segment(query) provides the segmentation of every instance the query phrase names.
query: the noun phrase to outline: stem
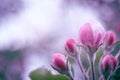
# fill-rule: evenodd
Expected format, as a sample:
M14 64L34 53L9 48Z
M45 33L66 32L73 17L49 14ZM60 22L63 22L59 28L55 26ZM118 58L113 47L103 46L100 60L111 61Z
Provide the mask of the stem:
M111 78L114 73L117 69L117 68L112 72L111 72L107 79L107 80L111 80Z
M82 73L84 73L83 69L79 60L78 61L78 57L76 60Z
M74 80L73 79L70 73L68 72L67 71L66 76L68 76L70 80Z
M112 76L112 75L111 73L107 80L110 80Z
M99 80L104 80L104 78L105 77L101 76L100 75Z
M82 66L79 60L79 57L77 57L76 60L82 73L83 75L84 80L87 80L87 78L84 71Z
M94 70L95 72L94 68L94 64L92 58L90 56L90 61L91 69L92 77L93 79L91 80L95 80L95 74Z

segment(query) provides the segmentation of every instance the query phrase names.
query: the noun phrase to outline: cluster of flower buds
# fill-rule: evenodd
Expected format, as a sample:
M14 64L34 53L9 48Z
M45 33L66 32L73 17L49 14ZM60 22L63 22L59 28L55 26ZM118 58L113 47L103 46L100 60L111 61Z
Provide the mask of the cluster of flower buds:
M116 57L115 56L117 55L112 55L112 53L110 53L117 40L116 41L116 36L114 32L112 31L105 31L104 27L99 23L96 21L91 21L89 22L88 22L82 25L80 28L78 36L79 36L78 39L79 37L78 42L76 39L72 38L68 39L65 44L65 49L70 56L76 60L79 66L83 77L82 79L85 80L97 80L96 77L95 73L96 71L95 72L94 62L95 54L97 54L97 52L98 52L100 45L103 51L103 54L100 59L99 62L100 72L102 72L101 76L102 74L104 77L104 72L110 72L110 74L108 74L107 78L102 78L102 80L106 79L111 76L108 75L112 74L118 65L118 61ZM74 80L74 76L73 78L69 72L71 72L70 71L68 63L70 61L66 59L68 58L63 55L59 53L55 53L53 56L52 61L52 67L60 73L65 74L69 77L70 80ZM85 58L88 58L90 67L91 69L90 68L91 72L90 70L92 76L90 78L85 71L85 68L84 68L82 63L80 59L79 58L79 53L80 55L82 51L80 49L82 48L87 53L87 57ZM106 49L110 51L108 53L104 53ZM68 74L69 73L69 76Z

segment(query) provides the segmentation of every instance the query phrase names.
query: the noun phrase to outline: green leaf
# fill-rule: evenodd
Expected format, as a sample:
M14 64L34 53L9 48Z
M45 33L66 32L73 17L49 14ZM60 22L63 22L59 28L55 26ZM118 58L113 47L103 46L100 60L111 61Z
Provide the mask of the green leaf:
M31 80L69 80L66 76L60 75L54 75L48 70L44 68L40 68L36 70L32 72L31 72L29 76L30 76Z
M84 69L88 70L86 69L88 69L90 65L89 66L89 61L87 56L87 52L86 54L83 50L80 54L80 59L82 66L83 64Z
M95 61L95 66L98 66L99 64L99 62L103 54L103 49L101 47L96 54Z
M116 76L120 76L120 65L115 71Z
M72 64L76 63L75 62L75 60L70 56L68 56L68 62Z
M110 79L111 80L119 80L120 78L118 76L114 75L112 75Z
M6 76L4 71L2 70L0 70L0 80L6 80Z
M111 54L115 56L119 51L120 49L120 41L117 41L113 46L113 48L111 52Z
M97 51L95 57L94 63L94 67L96 74L96 78L97 80L100 76L100 63L99 65L102 55L103 57L103 49L100 47Z
M110 80L120 80L120 66L117 67L117 68L112 75L111 74Z

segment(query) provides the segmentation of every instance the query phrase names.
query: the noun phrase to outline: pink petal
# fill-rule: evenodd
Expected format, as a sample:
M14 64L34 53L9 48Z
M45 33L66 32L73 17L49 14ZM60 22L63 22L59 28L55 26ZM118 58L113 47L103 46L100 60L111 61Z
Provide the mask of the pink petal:
M94 47L98 47L100 45L102 37L102 34L98 34L98 38L97 36L96 40L94 44Z
M57 68L64 69L66 68L66 57L63 55L59 53L54 53L56 54L53 54L52 58L52 62L53 66Z
M108 44L106 45L108 46L112 45L116 40L116 36L114 32L110 30L111 31L107 31L104 38L104 43Z
M117 64L117 60L114 56L110 55L107 55L103 57L102 63L103 69L107 70L109 67L109 66L114 69L115 69L115 68ZM111 64L111 65L110 66L110 64Z
M84 46L88 46L86 45L92 46L94 42L94 38L92 30L91 25L90 23L87 23L85 24L80 28L79 33L79 38L81 42Z
M74 53L74 52L76 41L72 38L68 39L66 42L65 47L69 52Z

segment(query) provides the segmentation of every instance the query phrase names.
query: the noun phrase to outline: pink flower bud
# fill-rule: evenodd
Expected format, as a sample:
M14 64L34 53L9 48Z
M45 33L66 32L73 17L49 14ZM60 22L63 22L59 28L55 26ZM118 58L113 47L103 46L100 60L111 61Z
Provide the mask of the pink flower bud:
M110 68L113 70L114 70L117 64L117 60L114 56L110 55L105 55L107 56L104 56L101 62L102 69L106 71L107 70Z
M65 48L68 52L73 53L75 52L75 48L76 42L74 39L71 38L67 40L65 46Z
M116 40L116 36L114 32L112 31L107 31L104 38L104 42L106 45L107 46L111 46Z
M66 63L67 61L65 56L59 53L55 53L54 55L53 53L52 60L52 64L55 68L60 69L66 69Z
M99 46L103 41L103 37L105 33L105 31L102 25L99 23L95 21L91 21L93 22L88 22L86 23L82 26L81 27L79 31L79 39L80 41L83 45L85 47L89 46L90 47L93 49L94 48L98 48Z

